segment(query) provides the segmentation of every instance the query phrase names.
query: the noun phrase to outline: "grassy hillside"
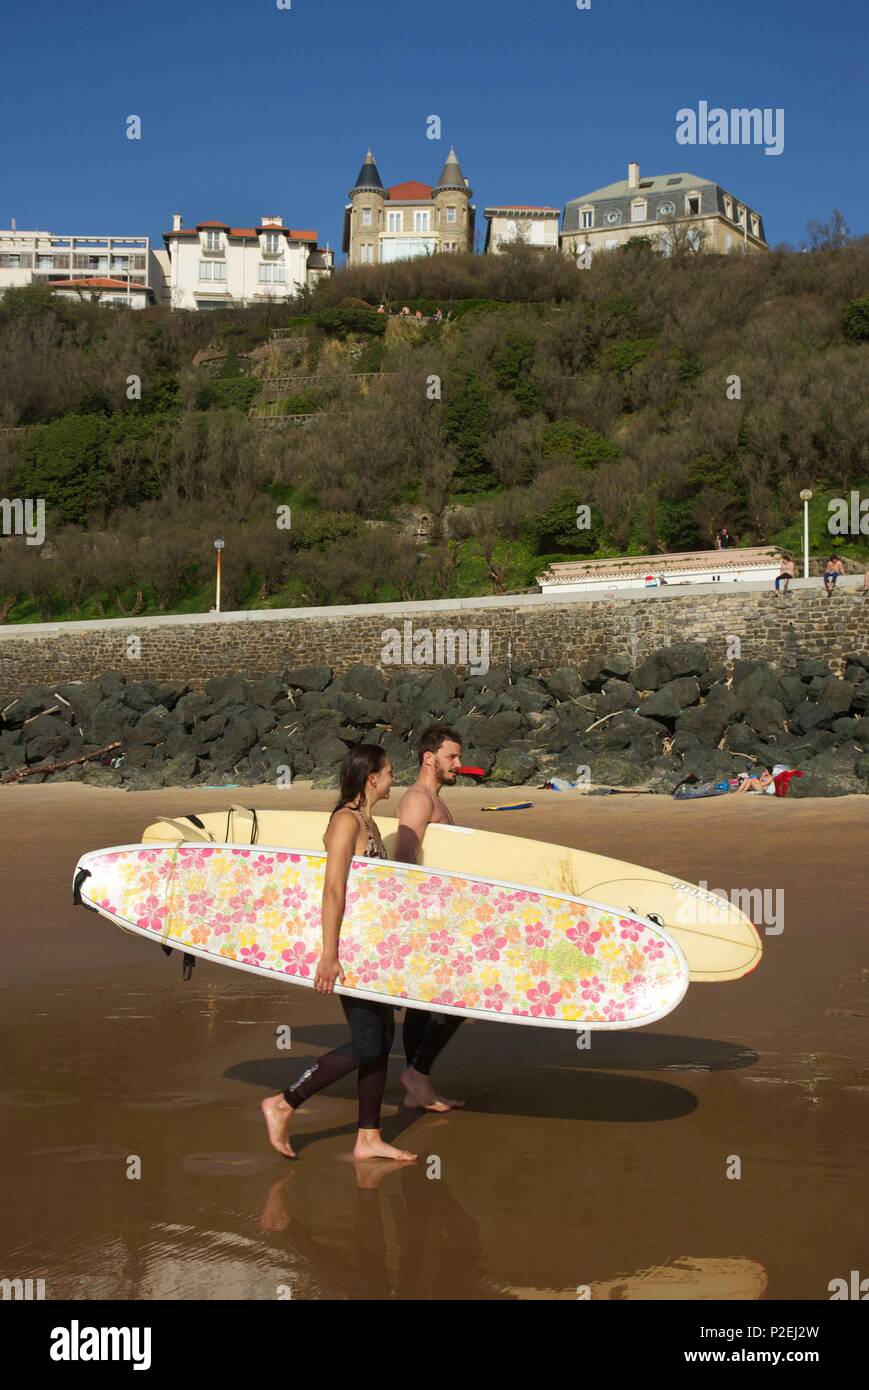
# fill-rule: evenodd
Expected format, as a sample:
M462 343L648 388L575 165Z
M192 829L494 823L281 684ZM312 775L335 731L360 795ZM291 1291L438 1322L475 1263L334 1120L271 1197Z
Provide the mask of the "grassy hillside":
M5 498L45 498L48 516L45 547L13 536L0 542L0 618L8 621L206 610L211 603L214 537L225 538L224 607L257 607L468 595L526 589L549 559L707 547L723 523L741 543L801 544L799 489L813 487L812 549L829 551L827 499L846 496L869 477L869 241L837 249L744 258L687 256L664 260L642 246L597 259L589 272L520 247L499 258L440 256L402 264L342 271L291 306L177 315L161 309L130 313L58 300L40 286L8 292L0 304L0 491ZM869 560L869 536L834 538L840 553ZM375 312L379 303L427 315L423 322ZM577 529L577 507L589 507L589 527ZM422 544L413 521L424 515Z

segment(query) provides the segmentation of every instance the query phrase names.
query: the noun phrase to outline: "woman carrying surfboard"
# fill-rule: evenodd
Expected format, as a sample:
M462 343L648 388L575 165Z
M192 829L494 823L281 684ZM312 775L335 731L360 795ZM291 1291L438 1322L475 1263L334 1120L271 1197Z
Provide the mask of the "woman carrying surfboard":
M353 1155L357 1159L386 1158L409 1162L418 1159L416 1154L389 1145L380 1136L380 1115L395 1024L395 1006L339 995L351 1032L351 1040L317 1060L290 1088L261 1102L271 1144L283 1156L296 1158L290 1143L291 1115L310 1097L356 1069L358 1076L359 1120ZM383 750L375 745L361 744L349 751L340 770L340 796L323 839L327 853L322 905L323 951L316 969L314 987L319 992L330 995L345 978L339 957L340 931L344 915L348 875L354 856L387 858L385 848L372 816L375 804L389 797L393 779L391 763Z

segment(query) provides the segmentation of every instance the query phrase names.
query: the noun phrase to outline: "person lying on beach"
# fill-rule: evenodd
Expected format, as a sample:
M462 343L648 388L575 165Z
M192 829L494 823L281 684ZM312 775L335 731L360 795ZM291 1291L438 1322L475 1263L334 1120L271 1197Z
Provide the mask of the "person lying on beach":
M440 795L441 787L454 785L461 762L462 742L457 733L443 725L430 725L421 735L418 746L420 769L418 779L403 795L397 809L399 824L396 858L399 862L418 863L427 827L431 824L454 824L451 813ZM436 1094L430 1079L430 1072L435 1060L463 1022L460 1017L407 1007L403 1027L403 1041L407 1066L400 1078L405 1088L405 1107L425 1109L440 1112L459 1107L465 1103Z
M765 792L772 785L774 780L771 772L766 767L759 776L744 776L736 790L738 794L749 792Z
M308 1098L355 1070L357 1074L359 1110L357 1135L352 1157L359 1159L384 1158L410 1162L419 1156L389 1145L380 1137L381 1109L395 1024L395 1006L341 995L340 1002L351 1031L350 1040L314 1062L290 1088L261 1102L271 1145L285 1157L296 1158L290 1142L290 1125L293 1114ZM343 983L345 977L340 962L340 932L345 910L347 880L354 855L387 858L382 838L372 818L375 804L389 797L394 771L383 748L363 743L349 750L340 769L340 795L324 837L327 854L322 906L323 951L315 972L314 989L323 994L333 994L336 982Z

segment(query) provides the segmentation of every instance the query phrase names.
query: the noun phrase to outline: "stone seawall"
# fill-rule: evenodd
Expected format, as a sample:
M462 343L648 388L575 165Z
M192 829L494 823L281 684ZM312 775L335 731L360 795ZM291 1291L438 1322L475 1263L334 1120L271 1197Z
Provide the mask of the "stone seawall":
M24 685L89 679L115 669L135 680L183 679L199 689L210 677L239 672L253 678L288 666L327 665L340 674L362 661L386 672L406 664L422 670L446 664L473 673L503 667L508 660L527 664L541 676L564 666L576 666L593 656L625 652L636 663L661 646L686 640L707 642L711 658L728 663L735 657L768 660L787 667L803 657L818 658L842 675L846 653L869 649L869 601L851 588L829 597L814 584L781 599L768 590L734 593L723 590L588 601L557 600L539 595L319 609L279 610L79 623L0 627L0 693L11 696ZM392 660L384 651L388 633L394 633ZM434 645L427 650L427 632Z

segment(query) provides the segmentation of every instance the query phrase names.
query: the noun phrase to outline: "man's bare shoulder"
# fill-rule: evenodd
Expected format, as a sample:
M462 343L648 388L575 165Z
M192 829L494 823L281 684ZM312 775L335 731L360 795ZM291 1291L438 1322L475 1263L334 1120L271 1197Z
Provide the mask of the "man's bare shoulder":
M431 820L435 812L434 797L423 787L414 784L406 790L398 803L397 812L398 819L401 820L405 817L417 820L425 816L426 820Z

